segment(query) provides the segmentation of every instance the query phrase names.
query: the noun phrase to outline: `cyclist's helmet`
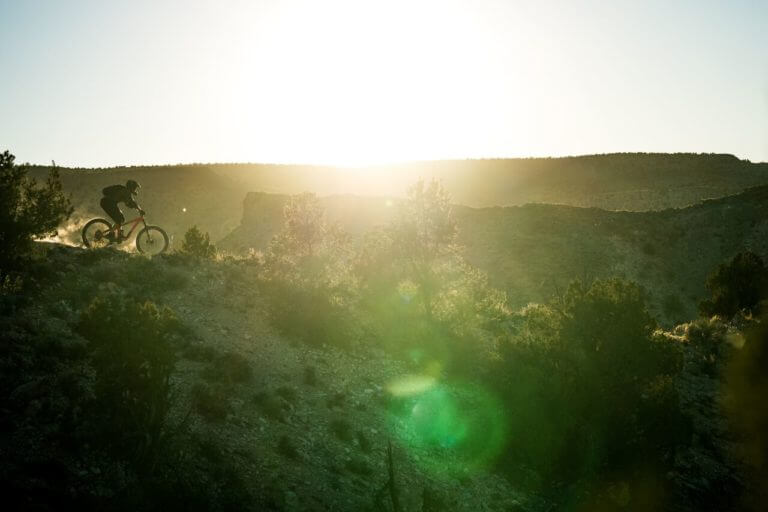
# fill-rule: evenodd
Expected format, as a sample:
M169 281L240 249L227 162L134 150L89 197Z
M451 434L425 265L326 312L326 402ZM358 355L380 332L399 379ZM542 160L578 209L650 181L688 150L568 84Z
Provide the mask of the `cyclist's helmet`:
M137 181L133 180L129 180L126 182L126 186L132 195L136 195L137 193L139 188L141 188L140 184Z

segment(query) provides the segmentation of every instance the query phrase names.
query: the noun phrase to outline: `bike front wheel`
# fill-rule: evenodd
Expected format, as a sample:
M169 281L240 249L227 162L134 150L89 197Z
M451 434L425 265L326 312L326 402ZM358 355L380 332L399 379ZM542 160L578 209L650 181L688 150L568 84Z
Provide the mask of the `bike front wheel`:
M166 251L169 245L169 240L168 236L164 230L157 226L147 226L139 232L136 239L136 245L137 249L140 253L152 256L160 254Z
M106 247L111 242L107 235L111 232L112 226L106 219L97 218L89 221L82 229L82 240L85 247L92 248L99 248Z

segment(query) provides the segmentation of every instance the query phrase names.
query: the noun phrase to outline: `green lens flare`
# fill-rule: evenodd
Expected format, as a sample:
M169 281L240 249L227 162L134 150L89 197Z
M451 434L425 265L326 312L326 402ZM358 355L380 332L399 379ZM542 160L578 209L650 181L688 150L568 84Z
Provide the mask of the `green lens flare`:
M395 397L400 397L416 395L423 393L432 387L436 384L436 380L434 377L423 375L412 375L394 381L387 386L387 390Z
M495 397L478 386L468 384L448 385L438 383L434 377L418 375L399 379L391 383L387 388L393 396L390 418L392 430L417 463L436 477L451 477L477 471L487 467L500 454L506 439L506 433L503 409Z
M417 440L425 446L432 445L444 448L453 447L465 439L468 429L468 422L459 413L454 402L443 389L438 388L424 393L416 400L410 412L409 422Z

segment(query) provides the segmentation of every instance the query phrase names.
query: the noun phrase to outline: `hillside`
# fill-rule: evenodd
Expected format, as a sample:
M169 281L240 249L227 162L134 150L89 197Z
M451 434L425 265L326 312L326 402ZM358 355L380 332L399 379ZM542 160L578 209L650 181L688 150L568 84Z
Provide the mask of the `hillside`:
M231 164L125 167L102 169L60 169L65 190L72 194L77 211L73 221L64 231L76 232L83 220L103 213L98 205L101 188L133 178L143 184L140 202L149 213L149 221L166 228L173 239L178 239L192 225L197 225L217 240L229 234L240 222L242 215L241 203L247 191L260 191L276 194L293 194L310 191L320 195L344 195L401 197L418 177L440 179L457 204L478 207L504 206L544 203L617 210L642 211L684 207L702 200L736 194L747 188L768 183L768 164L754 164L729 155L663 154L633 154L629 153L574 157L420 162L356 169L293 165ZM48 167L32 166L31 176L45 178Z
M269 322L264 296L247 261L204 262L175 257L148 259L112 250L92 251L44 243L37 245L31 276L45 276L35 292L27 288L23 298L0 294L0 323L6 329L2 400L4 433L0 447L5 464L0 468L6 500L25 499L27 509L58 503L70 503L86 510L226 510L386 510L388 470L386 449L391 440L400 504L407 510L422 510L423 503L441 510L539 510L539 502L518 492L508 481L449 447L427 449L408 442L409 437L419 435L406 412L418 401L395 397L390 389L421 370L420 366L396 358L368 342L352 348L305 344L279 334ZM90 431L92 421L116 421L102 412L117 407L113 400L98 401L102 380L112 378L116 368L133 368L118 381L121 391L135 383L131 376L151 353L139 346L144 340L152 350L168 342L172 351L168 395L170 403L162 442L181 451L154 449L154 486L125 479L126 466L141 474L130 455L116 455L113 437L104 448ZM89 312L101 304L122 305L150 300L169 310L173 337L141 340L143 324L133 319L105 331L108 357L99 360L98 336L82 327ZM465 408L484 403L469 389L442 382L436 387ZM124 420L112 426L130 437L134 422ZM116 331L130 342L127 347L116 340Z
M546 203L617 210L643 211L688 206L703 200L734 194L753 186L768 184L768 164L753 164L730 155L708 154L662 154L627 153L557 158L505 159L415 162L355 169L266 165L216 165L213 170L243 183L247 190L292 194L309 191L322 195L347 194L401 197L417 178L441 180L457 204L478 207L520 205L528 203Z
M768 269L756 253L743 253L719 267L720 280L703 318L693 313L693 301L659 295L679 283L689 286L710 260L745 246L764 256L768 186L676 211L633 213L548 205L477 209L453 206L437 184L419 187L403 202L375 198L299 196L285 210L284 225L267 253L239 257L190 249L149 258L115 249L86 250L51 243L17 244L21 259L0 285L0 329L5 333L0 368L1 489L8 500L29 509L74 508L84 510L326 510L383 511L566 510L724 510L734 503L760 502L760 470L743 451L760 440L759 418L720 401L723 395L748 405L765 392L762 382L751 377L761 364L765 322L758 317L768 295ZM248 194L241 229L233 231L232 242L249 235L266 242L288 196ZM645 290L625 278L655 258L675 272L641 274L663 316L649 310ZM387 237L345 237L325 222L336 219L356 235L388 221L403 207ZM588 277L557 297L520 308L550 287L558 293L560 277ZM489 267L490 280L456 254L452 218L457 221L469 262ZM511 301L493 288L504 285Z
M538 301L565 285L569 279L582 276L592 277L621 276L641 283L651 292L664 313L672 316L680 303L692 306L702 298L707 274L720 262L730 258L739 251L749 249L764 257L768 256L768 187L759 187L734 196L705 202L683 209L672 209L659 212L610 212L561 206L539 205L493 209L456 209L468 259L485 270L508 290L514 302ZM694 314L692 309L686 308L676 313Z
M651 292L655 311L670 322L694 317L696 304L703 298L706 275L718 264L747 248L768 259L768 187L757 187L746 192L721 199L706 201L692 207L654 212L613 212L592 208L536 204L502 208L473 208L456 206L453 211L459 227L459 241L469 262L487 272L496 286L506 290L513 305L521 306L529 302L539 302L564 289L571 279L620 276L637 281ZM282 206L288 197L261 193L249 193L244 202L243 218L239 227L221 241L221 248L238 252L249 248L264 249L282 223ZM385 225L392 217L398 204L382 199L335 196L321 199L329 221L338 223L351 234L359 234L377 225Z
M347 322L363 322L347 344L321 343L312 329L298 339L275 327L274 293L260 263L251 259L207 261L176 254L149 259L115 250L87 250L39 242L19 287L4 286L0 295L0 325L5 333L0 368L2 420L0 486L7 502L26 510L197 510L431 512L588 510L643 510L647 509L722 510L735 501L760 495L743 466L729 458L732 434L722 428L729 419L719 407L719 372L728 370L733 350L727 338L740 335L716 319L700 319L666 332L649 332L642 303L634 310L629 302L601 302L598 310L576 309L575 326L541 323L555 311L545 304L506 318L520 329L504 338L493 358L483 356L476 337L465 331L458 346L444 345L439 353L444 361L460 354L465 371L441 371L440 359L423 358L424 336L439 334L414 317L407 301L385 302L406 330L395 333L401 349L382 344L390 332L370 330L373 311L348 309L344 322L328 319L341 334ZM607 453L605 446L624 448L630 464L640 460L639 470L603 476L592 457ZM572 335L579 343L571 356L556 344L536 353L552 334L565 343ZM664 372L651 378L652 388L636 386L650 366ZM311 322L311 313L299 309L282 312L298 322ZM747 404L762 390L730 388ZM591 429L583 435L606 443L586 445L573 438L587 424ZM632 285L603 281L610 287L632 293ZM583 351L584 342L600 343L603 349ZM443 330L440 343L452 341ZM647 337L637 338L636 324ZM533 334L537 343L523 342Z

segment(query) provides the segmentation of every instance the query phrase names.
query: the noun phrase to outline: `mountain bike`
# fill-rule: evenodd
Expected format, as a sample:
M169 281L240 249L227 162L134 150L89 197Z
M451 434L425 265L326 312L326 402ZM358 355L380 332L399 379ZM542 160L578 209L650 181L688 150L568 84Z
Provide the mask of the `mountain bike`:
M110 222L102 218L96 218L87 222L82 230L82 239L85 246L91 248L99 248L114 244L120 244L129 239L134 231L142 223L144 227L137 233L135 241L137 250L141 253L151 255L161 254L169 248L169 238L165 231L158 226L147 225L142 211L141 216L123 223L123 227L131 223L131 227L126 236L121 237Z

